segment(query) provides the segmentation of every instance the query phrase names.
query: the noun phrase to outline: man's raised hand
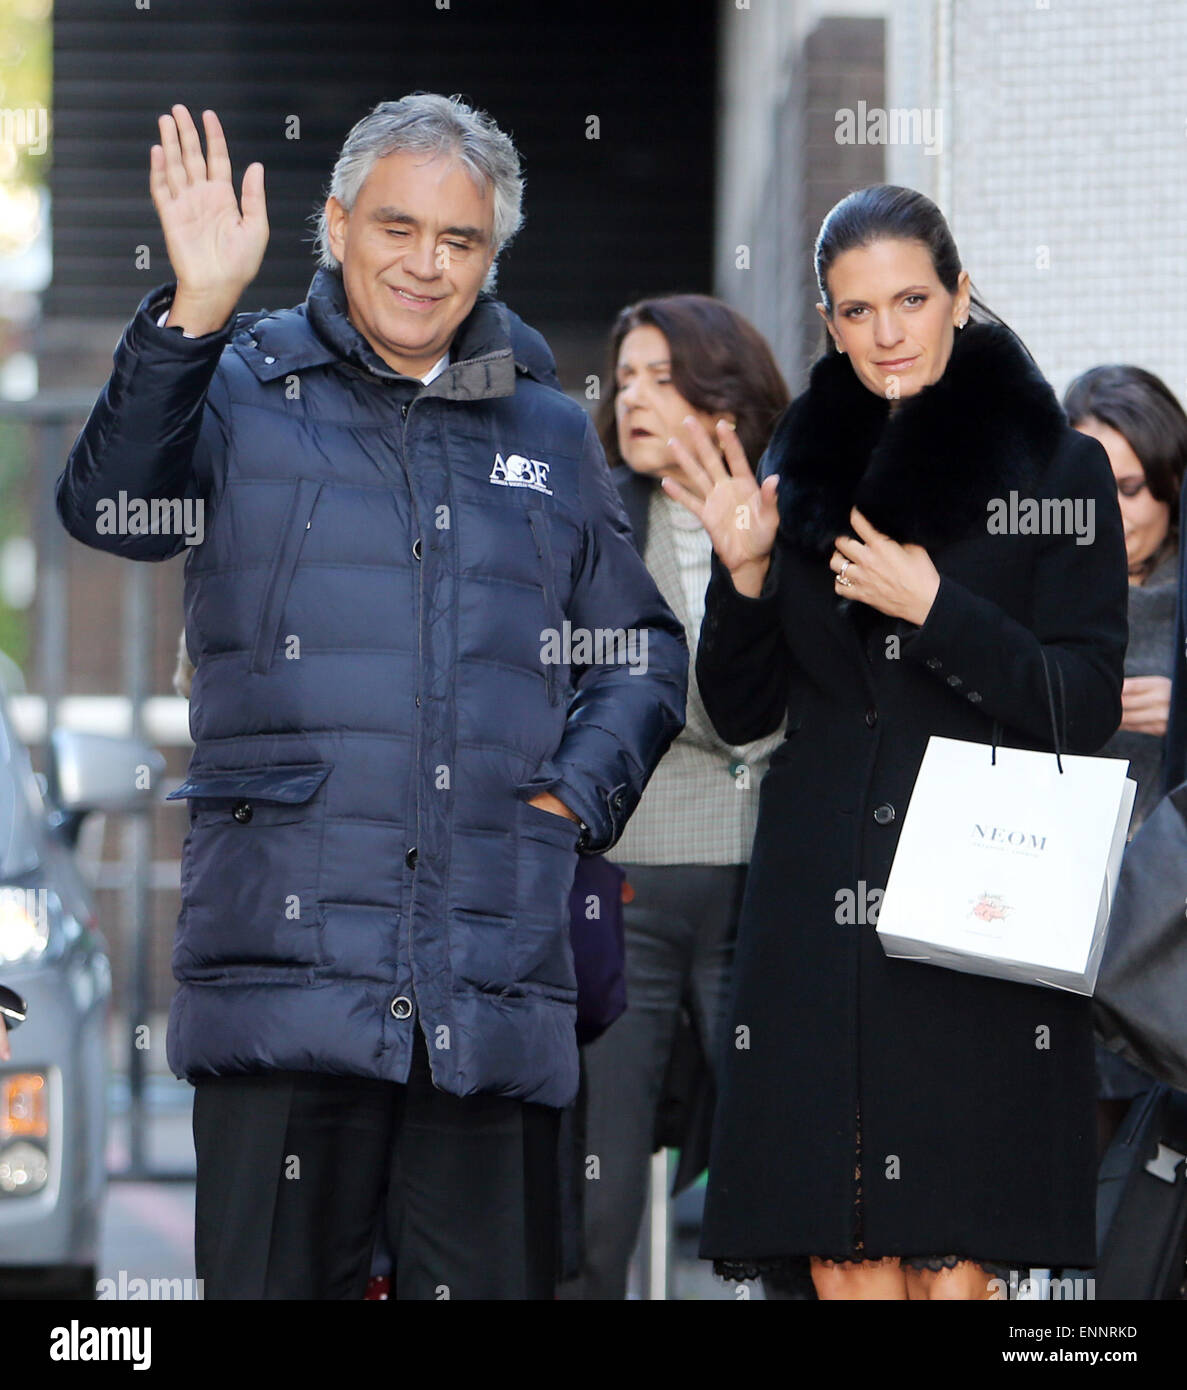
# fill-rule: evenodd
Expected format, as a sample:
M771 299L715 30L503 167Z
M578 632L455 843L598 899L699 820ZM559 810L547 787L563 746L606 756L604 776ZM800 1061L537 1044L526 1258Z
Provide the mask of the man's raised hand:
M269 234L264 191L263 165L255 161L244 172L240 202L236 199L229 156L221 124L212 110L202 112L207 145L204 158L198 131L186 106L178 104L159 119L161 143L152 147L150 157L150 191L164 234L166 247L178 287L168 322L198 336L220 329L232 314L242 293L260 269Z

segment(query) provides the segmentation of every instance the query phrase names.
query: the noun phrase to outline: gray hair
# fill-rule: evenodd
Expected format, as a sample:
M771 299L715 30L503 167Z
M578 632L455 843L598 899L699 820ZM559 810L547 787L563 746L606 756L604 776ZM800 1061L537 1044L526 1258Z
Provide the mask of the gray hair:
M494 289L497 257L523 224L522 205L524 182L515 145L486 113L472 109L460 97L418 92L395 101L381 102L351 128L335 163L327 196L333 196L349 212L376 161L392 153L407 152L432 157L448 153L466 169L482 192L489 186L494 192L493 240L495 256L483 288ZM314 216L318 265L335 271L341 265L330 248L324 205Z

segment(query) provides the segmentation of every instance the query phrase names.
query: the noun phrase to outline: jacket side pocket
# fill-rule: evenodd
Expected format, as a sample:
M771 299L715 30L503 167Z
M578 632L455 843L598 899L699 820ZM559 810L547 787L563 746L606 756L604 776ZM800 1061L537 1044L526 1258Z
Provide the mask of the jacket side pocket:
M297 969L323 964L319 894L326 808L323 784L332 768L327 762L248 768L195 769L166 800L189 800L190 826L182 852L182 908L173 959L176 976L181 979L201 970L250 968Z

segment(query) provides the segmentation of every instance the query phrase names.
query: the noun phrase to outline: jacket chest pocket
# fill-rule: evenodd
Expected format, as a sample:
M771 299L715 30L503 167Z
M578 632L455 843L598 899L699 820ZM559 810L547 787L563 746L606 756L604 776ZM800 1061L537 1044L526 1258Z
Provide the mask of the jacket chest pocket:
M306 967L323 963L318 892L325 821L325 794L322 788L331 764L294 764L252 769L203 769L194 773L165 799L190 801L190 827L182 852L182 909L173 961L178 977L218 967L254 965Z
M526 514L534 545L547 623L561 637L571 592L570 575L574 557L571 547L577 544L579 533L570 522L539 507L529 507ZM544 669L549 702L555 706L564 698L568 685L567 662L544 661Z
M263 674L268 671L274 656L280 625L305 536L311 525L314 512L324 484L318 480L300 477L294 487L260 608L254 639L250 669L253 674Z

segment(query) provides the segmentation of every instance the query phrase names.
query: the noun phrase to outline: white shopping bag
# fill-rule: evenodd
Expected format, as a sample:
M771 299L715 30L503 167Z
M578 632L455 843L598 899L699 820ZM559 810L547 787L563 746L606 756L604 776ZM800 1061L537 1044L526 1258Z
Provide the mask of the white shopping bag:
M920 960L965 972L1026 982L1091 995L1095 985L1136 788L1124 760L1035 752L985 745L931 736L907 811L878 918L877 931L888 956Z

